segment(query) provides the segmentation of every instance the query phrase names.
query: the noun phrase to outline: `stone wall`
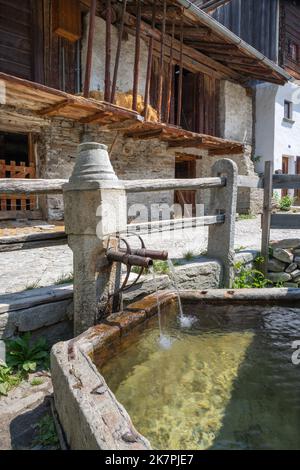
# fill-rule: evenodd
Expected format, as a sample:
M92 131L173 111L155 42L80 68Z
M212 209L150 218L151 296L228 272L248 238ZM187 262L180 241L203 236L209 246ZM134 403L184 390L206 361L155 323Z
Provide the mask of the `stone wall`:
M268 271L267 278L274 283L279 283L286 287L296 288L300 287L300 239L285 239L279 241L271 242L270 247L270 257L268 265Z
M105 54L101 52L105 50L106 21L101 18L96 16L95 23L95 30L91 82L91 90L104 91L105 64ZM125 92L132 91L133 87L133 79L135 48L135 37L129 34L122 42L121 57L119 64L117 87L117 91ZM146 74L147 70L148 50L147 44L141 39L140 60L140 67L139 94L144 95ZM113 77L114 67L118 37L118 29L112 24L111 33L111 77ZM84 33L82 41L82 65L86 63L87 42L89 15L86 15L85 20ZM82 82L84 79L84 65L82 68Z

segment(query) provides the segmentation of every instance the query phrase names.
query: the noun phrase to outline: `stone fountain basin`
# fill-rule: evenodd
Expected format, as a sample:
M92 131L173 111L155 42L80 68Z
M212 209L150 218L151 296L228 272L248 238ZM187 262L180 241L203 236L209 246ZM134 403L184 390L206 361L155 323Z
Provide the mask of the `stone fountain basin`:
M129 415L123 406L119 403L95 365L94 360L101 366L124 341L130 341L131 334L139 334L145 327L150 318L157 315L157 300L155 295L150 295L139 301L128 306L125 311L113 314L102 323L89 329L78 337L66 342L57 343L51 350L51 367L55 404L64 433L68 444L71 449L86 450L144 450L151 449L150 442L134 428ZM240 305L253 304L266 306L271 305L286 305L300 307L300 289L283 289L251 289L231 290L217 289L201 291L181 291L183 306L207 304L218 305ZM161 292L159 296L162 309L168 308L177 302L177 295L173 292Z

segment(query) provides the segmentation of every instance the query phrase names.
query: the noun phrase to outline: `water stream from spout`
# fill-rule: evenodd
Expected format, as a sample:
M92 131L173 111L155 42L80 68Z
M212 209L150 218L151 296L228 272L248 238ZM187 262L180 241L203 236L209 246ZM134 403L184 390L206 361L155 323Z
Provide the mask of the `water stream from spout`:
M159 297L158 286L156 277L155 272L153 267L150 267L149 269L152 275L155 288L157 303L158 316L159 332L159 343L161 347L165 349L169 349L171 347L172 341L170 337L166 336L163 332L162 328L161 315L161 305Z
M172 259L168 259L168 264L171 274L171 279L178 298L179 318L180 323L181 327L185 328L189 328L194 323L195 319L193 316L190 316L184 315L180 293L178 285L176 278L176 273L175 268L171 260Z

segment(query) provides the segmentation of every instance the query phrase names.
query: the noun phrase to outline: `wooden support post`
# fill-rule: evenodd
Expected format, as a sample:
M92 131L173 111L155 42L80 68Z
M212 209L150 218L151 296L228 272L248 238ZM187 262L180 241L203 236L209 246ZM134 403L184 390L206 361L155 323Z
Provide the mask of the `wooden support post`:
M168 76L167 97L167 104L166 119L166 123L169 123L170 119L171 99L172 86L173 78L173 47L175 31L175 24L173 21L172 28L172 35L170 52L169 69Z
M160 62L159 78L158 91L158 98L157 105L158 115L158 119L161 123L162 117L162 102L163 86L164 66L165 46L165 42L166 20L167 4L166 0L164 0L163 7L163 15L162 28L161 41Z
M153 43L154 39L151 35L149 42L148 56L147 69L146 81L145 85L144 106L144 113L145 121L147 121L148 113L148 109L150 98L150 94L151 74L152 70L153 50ZM152 29L156 28L155 27L156 5L156 0L154 0L152 12Z
M121 20L119 27L119 31L118 42L115 61L113 80L111 96L111 102L114 103L115 99L116 88L118 72L119 63L121 50L123 33L124 29L124 21L126 10L127 0L123 0L123 4Z
M180 41L180 68L179 72L178 91L177 114L177 118L176 122L179 127L181 124L182 101L182 96L183 76L183 17L181 20Z
M267 274L269 257L269 247L270 237L271 217L272 199L273 191L273 163L274 162L270 161L265 162L264 177L264 199L263 203L262 226L261 251L261 255L264 260L262 268L265 275Z
M134 69L133 86L133 92L132 109L137 112L137 100L139 80L139 70L140 50L141 28L141 0L137 0L137 11L136 15L137 17L136 30L135 53Z
M92 64L92 58L95 26L96 6L97 0L91 0L90 16L89 20L89 24L88 43L87 47L86 66L85 73L84 88L83 93L84 97L88 98L90 89L90 84Z
M111 100L111 81L110 76L111 54L111 21L112 17L111 4L111 0L106 0L106 43L105 66L105 83L104 100L108 102L112 101Z

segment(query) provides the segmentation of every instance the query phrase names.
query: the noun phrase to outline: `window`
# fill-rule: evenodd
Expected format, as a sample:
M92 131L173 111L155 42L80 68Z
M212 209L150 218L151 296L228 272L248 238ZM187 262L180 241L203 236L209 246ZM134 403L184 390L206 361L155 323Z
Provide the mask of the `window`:
M293 103L289 101L285 100L284 103L284 118L289 120L293 120Z

